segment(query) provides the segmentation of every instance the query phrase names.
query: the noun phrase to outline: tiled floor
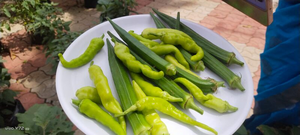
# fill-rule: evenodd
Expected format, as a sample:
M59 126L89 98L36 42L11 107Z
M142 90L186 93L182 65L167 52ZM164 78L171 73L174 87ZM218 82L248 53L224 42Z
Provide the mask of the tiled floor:
M229 41L242 55L248 64L253 78L255 93L260 75L260 55L264 48L266 27L258 23L220 0L137 0L138 5L136 11L142 14L150 12L152 7L157 9L160 11L175 17L178 10L181 14L181 17L204 26L219 34ZM2 40L3 44L9 46L17 44L22 51L15 51L13 47L10 50L10 55L6 54L2 54L6 61L4 65L12 76L10 89L22 92L17 97L27 109L37 103L47 103L59 106L55 88L55 76L50 74L49 75L51 69L50 65L45 65L46 58L42 50L43 46L28 46L28 39L26 39L26 34L21 25L15 24L17 25L12 25L12 31L1 33L1 36L6 36ZM54 0L55 2L59 2L59 5L64 11L62 18L67 21L72 21L71 28L72 31L84 31L94 26L99 23L99 17L100 13L95 9L86 9L77 4L75 0ZM12 42L10 38L12 35L18 37L17 39ZM76 130L76 135L83 134L80 130ZM274 6L277 6L278 0L274 0ZM253 113L250 110L249 116Z

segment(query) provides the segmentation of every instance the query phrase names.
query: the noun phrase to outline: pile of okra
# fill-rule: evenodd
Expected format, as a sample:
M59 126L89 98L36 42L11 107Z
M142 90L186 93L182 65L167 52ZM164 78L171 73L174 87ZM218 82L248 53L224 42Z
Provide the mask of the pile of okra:
M106 44L108 51L108 58L110 69L120 102L115 99L109 86L108 81L101 68L92 61L95 55L101 50L105 43L103 38L104 36L92 39L88 47L82 55L67 62L61 54L58 55L63 66L67 68L77 68L90 62L90 66L88 70L91 81L94 83L95 87L88 86L80 88L76 92L77 99L72 99L72 103L77 106L81 113L101 123L111 129L115 134L122 135L126 135L126 120L128 120L135 135L145 134L162 135L166 135L170 134L166 126L160 118L156 111L166 114L179 121L190 125L199 127L212 133L219 134L216 130L205 124L193 119L175 107L169 102L176 102L183 109L192 109L203 115L204 111L194 103L194 98L205 107L209 108L220 113L233 113L239 109L231 105L226 101L216 97L212 94L220 87L224 87L224 81L217 81L212 78L204 79L198 76L195 72L200 72L208 68L221 78L233 89L245 90L241 83L241 77L233 73L227 66L233 64L243 66L244 63L236 58L234 52L229 52L215 45L191 29L180 21L180 13L177 14L177 19L153 9L156 14L150 13L151 16L155 23L157 28L145 28L140 34L133 31L126 31L115 23L109 17L107 19L121 39L118 38L109 31L107 32L111 39L106 39ZM105 110L99 107L103 106Z

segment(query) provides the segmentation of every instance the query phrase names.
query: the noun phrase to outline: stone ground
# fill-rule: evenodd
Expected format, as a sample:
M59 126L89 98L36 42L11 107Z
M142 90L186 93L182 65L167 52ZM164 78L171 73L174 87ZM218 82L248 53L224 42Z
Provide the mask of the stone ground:
M259 55L263 52L265 41L266 26L264 26L225 3L220 0L137 0L138 5L136 9L137 13L146 14L150 12L152 7L157 9L160 11L175 17L178 11L181 13L181 17L204 26L219 34L229 41L242 55L246 61L251 72L254 84L254 92L257 94L256 90L260 76L260 59ZM56 93L55 84L55 76L50 73L51 65L45 65L46 58L43 52L43 46L39 45L29 46L30 40L26 34L24 27L18 24L12 24L12 31L1 33L2 38L1 40L3 44L10 47L10 54L2 54L5 61L4 65L8 70L11 75L11 84L10 89L21 92L17 97L22 103L26 109L37 103L48 103L54 105L60 106ZM84 31L98 24L100 12L95 9L86 9L82 6L83 1L76 2L76 0L54 0L54 2L58 2L60 7L65 11L62 17L65 21L72 21L70 26L72 31ZM274 11L278 4L278 0L273 0ZM83 134L80 130L74 127L77 135ZM248 116L250 116L253 112L252 108Z

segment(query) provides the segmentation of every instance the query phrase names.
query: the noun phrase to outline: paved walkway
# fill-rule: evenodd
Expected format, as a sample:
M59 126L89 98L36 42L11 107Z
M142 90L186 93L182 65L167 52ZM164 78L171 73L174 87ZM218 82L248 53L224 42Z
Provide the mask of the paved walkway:
M160 11L175 17L178 11L181 13L181 17L202 25L210 29L219 34L229 41L242 55L248 64L253 78L255 93L255 95L260 74L260 59L259 55L264 49L266 27L258 23L220 0L154 0L137 0L138 6L136 11L142 14L151 12L151 7L158 9ZM17 25L12 25L12 32L7 32L1 33L1 36L7 36L2 39L3 45L11 46L18 45L15 47L11 47L10 54L2 54L6 61L4 65L12 76L10 89L15 90L20 92L17 98L20 100L26 109L37 103L47 103L60 106L56 93L55 86L55 76L50 72L51 68L50 66L45 64L46 59L44 54L42 45L29 46L30 39L26 38L26 33L21 25L15 24ZM94 9L87 9L83 8L82 4L78 4L75 0L55 0L64 11L62 18L67 21L72 21L70 26L72 31L84 31L98 24L100 12ZM77 135L82 134L82 132L74 127ZM278 0L273 0L275 6L277 6ZM250 110L249 115L250 116L254 110ZM15 37L19 40L11 40Z

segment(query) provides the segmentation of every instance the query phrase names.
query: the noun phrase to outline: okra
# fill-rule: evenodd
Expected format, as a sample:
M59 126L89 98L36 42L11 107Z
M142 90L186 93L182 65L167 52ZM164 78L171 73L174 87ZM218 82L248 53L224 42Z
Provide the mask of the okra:
M180 47L178 47L179 50L189 64L193 71L197 72L202 71L205 69L205 66L202 60L201 60L197 62L195 62L189 59L193 56L191 54L182 48Z
M130 81L127 71L121 61L117 59L114 53L114 50L109 40L108 39L106 40L108 52L108 59L110 68L117 93L118 93L121 104L123 110L126 110L131 106L137 101L137 98ZM134 112L127 115L126 116L130 123L132 128L135 135L146 134L150 134L150 130L151 128L150 126L145 119L142 113Z
M185 91L173 81L173 80L166 77L164 77L158 80L153 80L151 79L149 80L158 86L165 91L166 91L171 95L175 97L178 97L183 99L183 102L177 102L180 106L181 108L185 109L189 109L189 108L194 110L201 114L203 114L203 110L199 107L195 105L194 101L193 96ZM138 60L142 63L148 65L153 68L151 69L153 70L157 70L154 68L152 66L140 57L134 52L132 50L131 54L135 56L137 60Z
M222 87L224 86L224 82L219 82L211 78L205 80L198 77L196 77L192 75L184 70L177 67L176 68L177 73L176 76L178 77L182 77L186 78L190 81L197 85L198 87L202 89L205 94L214 92L216 91L218 87ZM195 71L204 70L205 67L202 61L202 60L198 62L195 62L191 60L191 56L188 52L183 49L181 49L185 51L182 53L182 54ZM154 21L158 29L159 28L165 28L160 25L162 22L158 19L156 17L157 21ZM179 20L180 14L178 14L176 22L180 22L180 18ZM187 53L184 54L184 52L185 52ZM205 55L204 56L205 58Z
M222 87L224 86L224 82L220 82L215 80L211 78L206 79L202 79L199 77L197 77L189 73L184 70L177 67L175 67L176 69L177 74L174 76L171 77L174 79L178 77L182 77L186 78L190 81L197 85L198 87L202 89L202 90L205 94L210 93L212 93L216 91L218 87ZM109 36L119 42L123 42L122 41L110 32L108 31ZM140 58L138 55L131 50L131 53L132 55L135 54L134 56L138 56ZM138 60L140 60L137 57L135 58ZM125 42L124 44L126 45ZM144 61L143 58L142 60ZM151 67L153 68L152 65Z
M211 53L205 52L205 57L201 60L203 60L206 67L207 67L223 79L227 82L230 87L234 89L237 88L241 90L242 91L244 91L246 89L242 86L241 81L241 77L240 77L235 74L222 63L210 54Z
M237 64L241 66L243 66L244 63L236 58L235 55L235 53L231 52L229 52L215 45L203 37L187 26L185 24L181 23L180 24L180 30L184 32L194 39L193 40L205 50L211 54L219 60L226 65ZM158 10L152 8L152 10L156 13L159 18L163 20L166 24L172 28L175 28L176 26L176 19L163 13L158 11Z
M166 27L156 16L152 13L150 13L151 16L155 23L157 28L166 28Z
M166 74L171 76L176 74L176 67L163 59L148 48L145 46L143 44L133 37L122 28L112 21L111 19L107 18L107 20L108 20L119 35L127 44L130 49L133 50L140 56L152 65L155 65L158 69L162 71Z

